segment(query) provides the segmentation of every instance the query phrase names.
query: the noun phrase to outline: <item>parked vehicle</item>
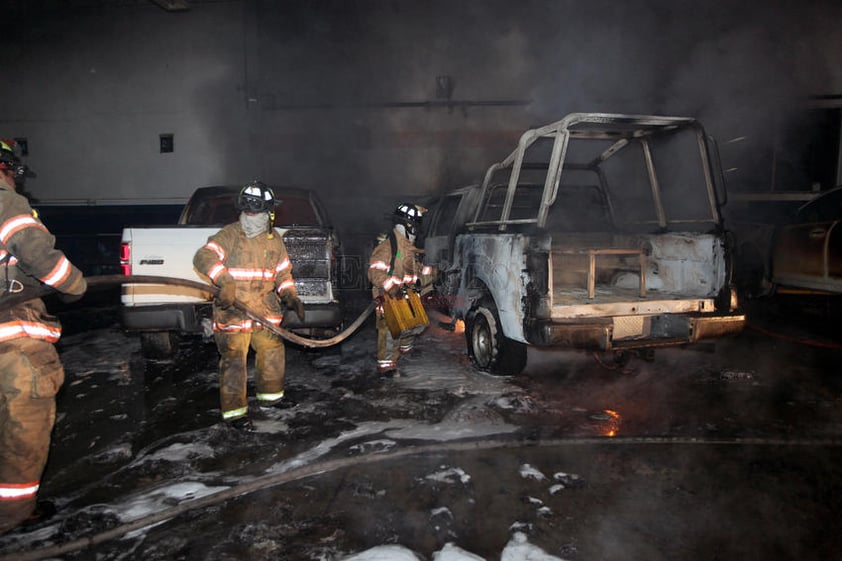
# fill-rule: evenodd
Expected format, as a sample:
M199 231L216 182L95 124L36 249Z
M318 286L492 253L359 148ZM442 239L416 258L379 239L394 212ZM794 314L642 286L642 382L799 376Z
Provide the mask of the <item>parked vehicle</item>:
M754 163L753 168L765 161L769 169L756 169L748 176L742 192L733 193L732 200L735 204L728 208L728 222L738 241L736 255L738 285L743 296L755 298L789 295L793 298L777 298L774 305L783 304L792 311L805 306L823 314L838 315L842 290L842 268L838 225L842 212L842 96L818 95L802 100L804 106L794 107L786 119L770 119L777 122L767 156ZM730 145L737 151L756 145L738 142ZM750 175L764 178L765 187Z
M436 265L441 273L435 284L439 305L464 324L468 353L476 368L495 374L517 374L526 366L527 346L624 352L682 345L739 333L746 323L733 286L729 236L723 225L720 211L726 197L711 140L693 118L589 113L573 113L556 122L524 132L516 149L505 159L488 167L481 183L451 191L430 205L424 242L427 262Z
M321 202L313 191L289 187L272 187L278 201L275 212L275 227L282 234L292 262L297 291L305 306L305 321L301 322L294 314L285 314L283 326L300 334L317 337L332 336L341 330L343 317L337 284L337 263L340 245L338 237ZM192 262L195 251L223 226L237 220L235 201L240 189L236 186L214 186L197 189L186 204L176 225L168 227L127 227L122 232L121 265L123 274L162 276L209 282L194 270ZM168 285L124 284L122 291L122 320L125 330L139 332L144 354L151 357L165 357L174 353L178 333L210 334L211 300L210 295L194 289Z
M772 237L770 270L772 283L776 292L811 292L823 294L842 294L842 187L836 187L819 195L799 208L791 222L776 228Z

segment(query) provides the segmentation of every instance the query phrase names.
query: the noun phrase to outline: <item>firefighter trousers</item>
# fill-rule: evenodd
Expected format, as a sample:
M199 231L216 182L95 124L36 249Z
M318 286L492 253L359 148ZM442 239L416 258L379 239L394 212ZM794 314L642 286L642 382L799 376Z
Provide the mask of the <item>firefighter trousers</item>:
M64 381L64 371L58 355L52 343L29 338L21 338L0 344L0 535L15 527L32 514L35 508L40 479L47 460L50 444L50 436L55 420L55 396Z
M215 340L220 356L219 366L220 380L220 403L223 420L229 421L246 416L248 412L247 391L247 362L249 347L255 351L255 380L258 402L262 405L271 405L280 401L284 394L285 358L285 348L281 338L264 329L256 329L251 332L223 333L215 333Z
M388 372L396 369L399 356L410 352L413 348L415 339L415 335L411 334L403 334L398 338L393 338L389 329L381 305L377 307L375 318L375 322L377 334L377 366L378 372Z

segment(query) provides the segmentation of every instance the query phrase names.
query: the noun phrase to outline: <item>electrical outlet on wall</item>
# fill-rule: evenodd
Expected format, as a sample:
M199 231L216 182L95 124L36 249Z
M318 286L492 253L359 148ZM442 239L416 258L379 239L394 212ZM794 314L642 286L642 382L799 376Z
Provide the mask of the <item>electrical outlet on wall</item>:
M169 153L174 152L174 135L169 133L159 135L160 153Z

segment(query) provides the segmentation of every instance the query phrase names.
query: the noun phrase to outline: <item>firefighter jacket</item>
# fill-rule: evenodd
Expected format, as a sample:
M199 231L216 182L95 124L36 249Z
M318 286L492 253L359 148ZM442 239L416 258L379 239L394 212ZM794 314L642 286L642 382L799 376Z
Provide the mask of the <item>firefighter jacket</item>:
M393 236L388 236L376 246L370 257L368 274L368 278L372 285L372 294L374 298L378 298L395 286L406 288L417 289L430 273L430 268L422 266L420 259L423 250L417 248L403 234L397 234ZM397 247L393 249L391 239L396 241Z
M292 273L292 265L280 233L276 230L250 238L246 236L240 224L236 222L228 225L208 239L207 243L196 252L193 263L198 272L206 276L218 287L233 281L236 285L236 299L275 325L280 326L282 319L281 299L297 296ZM215 332L225 333L250 332L259 325L234 307L222 308L214 301L213 314L213 328Z
M36 294L45 285L65 294L77 296L83 295L88 285L81 271L74 266L61 251L55 248L55 239L39 219L25 198L0 181L0 298L16 295ZM57 318L47 313L45 305L39 297L0 311L0 343L26 337L43 340L55 343L61 335L61 328Z

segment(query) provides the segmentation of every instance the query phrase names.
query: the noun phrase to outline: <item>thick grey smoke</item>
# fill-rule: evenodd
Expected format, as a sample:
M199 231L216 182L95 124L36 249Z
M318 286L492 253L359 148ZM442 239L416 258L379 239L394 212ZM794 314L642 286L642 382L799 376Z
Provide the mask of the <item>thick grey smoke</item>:
M523 129L556 120L573 111L684 114L698 117L722 142L737 138L742 142L728 144L733 186L762 184L768 174L768 145L778 122L810 95L840 92L842 82L835 54L842 51L836 23L842 19L842 5L832 0L794 4L781 0L740 2L573 0L387 2L371 0L274 1L232 2L192 0L190 12L171 14L146 1L69 0L65 2L13 2L14 17L4 19L4 66L15 79L0 85L0 120L7 131L32 137L40 180L31 187L41 199L185 197L199 184L241 182L259 178L272 183L299 184L319 189L335 215L356 230L381 229L383 213L398 199L419 198L481 179L485 167L508 154ZM176 153L167 159L157 153L156 139L162 132L175 133ZM449 75L452 89L443 96L435 79ZM67 167L84 164L85 174L67 174ZM68 133L73 135L74 150L66 150Z

